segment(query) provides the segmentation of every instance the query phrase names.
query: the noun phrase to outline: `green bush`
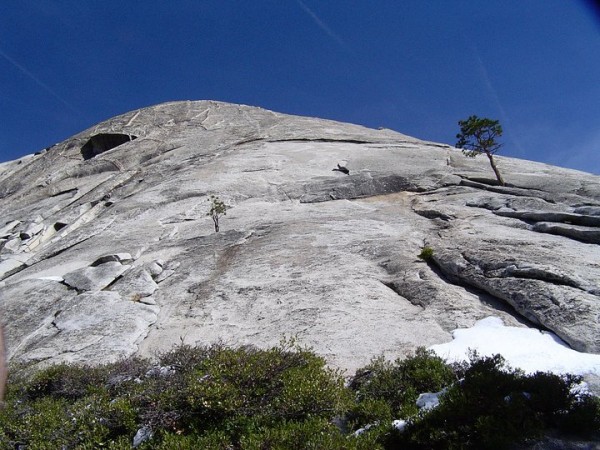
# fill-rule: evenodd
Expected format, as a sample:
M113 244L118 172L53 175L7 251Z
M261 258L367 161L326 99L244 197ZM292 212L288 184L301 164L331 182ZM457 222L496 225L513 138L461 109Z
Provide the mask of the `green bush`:
M424 246L421 250L420 254L417 257L427 262L431 261L433 257L434 253L434 249L433 248L428 246Z
M416 415L404 433L394 433L385 445L419 449L496 449L509 448L515 444L538 438L550 430L574 431L570 426L576 422L579 427L576 431L580 436L590 436L599 431L598 420L600 410L596 399L588 395L576 395L570 391L581 379L577 377L569 376L562 377L546 373L527 375L506 366L502 356L482 357L474 355L461 381L452 385L441 398L439 406L433 410Z
M23 403L9 403L5 409L0 412L0 448L13 448L17 444L27 445L38 449L79 448L84 444L92 448L112 445L121 435L135 433L135 413L126 399L117 399L113 401L100 396L84 397L73 402L48 396L31 402Z
M263 351L252 347L229 348L221 345L194 348L183 345L158 357L157 362L134 358L99 367L58 365L34 373L11 371L5 407L0 410L0 448L63 449L89 448L129 449L136 432L143 427L152 429L152 437L140 445L138 449L322 449L464 449L507 448L528 439L534 439L548 432L597 439L600 428L600 405L597 398L573 390L581 378L543 373L527 375L507 367L501 357L473 357L469 363L452 367L431 352L421 348L412 357L392 362L377 357L356 373L346 388L340 373L327 368L323 359L311 352L288 342ZM439 406L429 411L418 411L415 402L420 393L443 390ZM408 419L407 428L401 433L392 427L392 419Z
M375 450L384 448L368 436L344 436L337 427L330 422L321 418L313 418L300 422L295 421L289 422L282 422L275 426L261 429L244 437L240 443L240 448L250 450L257 450L268 449L277 450L300 449L329 450L338 450L342 449L353 450Z
M310 352L299 349L293 350L279 347L268 350L258 350L250 348L231 349L220 348L199 364L188 376L188 400L190 409L200 418L199 422L208 428L216 426L230 429L234 436L254 427L268 426L287 421L301 421L312 418L330 419L343 413L349 400L341 375L325 367L325 361Z
M147 445L139 447L143 450L147 449L158 450L229 450L233 447L230 438L227 433L218 430L211 432L207 432L202 435L195 434L187 435L171 433L165 433L157 438L158 443L153 441Z
M353 408L350 417L355 428L363 426L374 420L389 420L389 412L395 418L406 418L417 413L416 401L420 393L427 392L436 392L456 381L456 377L450 366L432 352L423 348L418 348L414 356L402 360L398 358L393 364L381 357L373 359L366 367L358 370L356 375L350 384L350 388L355 392L357 406ZM384 408L383 404L387 405L389 409Z
M150 427L154 435L151 442L141 446L169 448L224 448L238 445L243 439L275 433L282 442L291 439L307 427L320 426L319 430L335 439L342 436L339 430L331 425L333 419L344 414L351 399L340 373L327 368L323 359L308 350L286 343L264 351L251 347L229 348L220 345L196 348L181 346L159 357L158 365L135 358L96 368L64 365L53 366L29 376L14 376L10 382L6 408L0 412L0 442L6 449L21 444L35 448L80 448L85 446L118 448L130 444L137 430L143 426Z
M96 392L97 388L102 385L102 381L104 377L103 369L85 366L79 366L64 364L59 364L34 374L30 381L23 388L25 397L31 400L46 397L61 398L71 400L75 400Z

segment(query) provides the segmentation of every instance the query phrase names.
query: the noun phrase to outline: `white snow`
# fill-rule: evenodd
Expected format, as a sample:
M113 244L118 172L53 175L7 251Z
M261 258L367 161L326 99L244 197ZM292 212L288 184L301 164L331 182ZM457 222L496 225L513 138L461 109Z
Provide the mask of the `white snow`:
M375 422L375 423L365 425L365 426L356 430L353 434L355 437L360 435L367 431L371 428L375 427L379 425L379 422Z
M405 429L407 425L407 421L401 419L397 419L392 422L392 426L402 433Z
M529 328L505 326L499 317L488 317L477 322L472 328L453 330L453 341L444 344L436 345L430 347L436 354L450 362L468 360L469 349L476 350L480 356L491 356L495 354L501 354L512 368L519 368L528 373L539 371L547 371L559 374L568 373L580 375L589 374L600 375L600 355L578 352L573 350L559 338L552 333Z

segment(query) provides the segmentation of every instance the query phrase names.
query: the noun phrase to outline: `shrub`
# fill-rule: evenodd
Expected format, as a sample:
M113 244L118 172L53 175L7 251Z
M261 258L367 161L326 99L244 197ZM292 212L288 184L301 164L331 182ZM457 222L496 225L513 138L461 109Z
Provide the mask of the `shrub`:
M196 348L182 345L171 352L159 356L158 365L152 365L149 361L132 358L117 363L94 368L79 366L57 365L28 376L15 377L9 385L7 406L0 414L0 448L10 448L21 445L37 448L129 448L136 431L143 426L152 428L154 437L138 448L226 448L239 445L240 441L290 442L317 430L326 442L345 439L339 430L331 424L334 418L344 414L350 400L341 375L325 366L325 361L309 350L287 343L263 351L252 347L229 348L219 345Z
M527 375L506 366L503 358L498 355L490 357L481 357L474 355L460 382L452 385L442 397L438 407L416 416L403 434L392 434L385 445L424 449L502 449L540 436L548 430L559 429L565 430L580 417L585 417L578 431L580 435L592 434L600 430L597 420L599 412L597 400L587 395L577 396L570 391L580 378L569 376L562 377L551 374L541 374Z
M206 426L217 423L225 425L231 429L243 429L247 424L247 418L251 416L253 426L263 426L285 421L300 421L311 418L331 419L337 415L343 413L348 401L342 378L338 373L326 368L324 360L311 352L299 349L292 351L283 347L278 347L268 350L259 350L251 348L230 349L226 348L219 348L199 364L189 376L188 383L188 399L191 410L201 418L201 422Z
M220 431L208 432L200 436L196 434L188 435L169 433L165 433L158 438L159 443L152 442L147 448L162 450L171 450L175 449L180 450L229 450L233 448L230 438L227 433ZM144 447L139 448L144 449Z
M381 357L375 358L365 368L359 369L349 386L355 393L357 404L350 413L351 424L356 428L361 427L376 420L385 421L390 420L389 413L395 418L405 418L417 413L416 401L420 393L427 392L436 392L456 381L456 377L450 366L432 352L423 348L418 348L414 356L403 360L397 359L393 364ZM390 409L385 409L384 404Z
M135 413L126 399L118 399L111 401L107 398L96 395L82 398L74 402L50 396L26 403L11 402L0 414L0 443L2 448L12 448L19 444L41 449L76 448L86 445L91 449L109 445L121 436L135 432Z
M376 450L384 448L369 435L353 436L344 436L339 429L330 422L321 418L312 418L301 422L284 422L272 427L262 428L244 437L240 443L240 447L246 450L254 450L271 449L275 450L302 449L327 450Z
M104 377L103 370L97 367L80 366L64 364L59 364L36 373L32 377L23 388L23 393L25 397L31 400L47 397L60 398L72 400L76 400L94 392L102 385L102 381Z
M136 431L147 426L154 436L140 445L137 450L160 449L279 449L296 448L333 449L453 449L505 448L550 431L597 439L600 428L600 404L597 398L573 391L581 377L539 373L527 375L507 367L500 356L480 357L474 354L470 363L451 367L431 352L421 348L411 358L390 362L378 357L358 371L346 389L339 373L326 367L324 359L290 342L265 350L248 347L229 348L221 345L195 348L183 345L159 356L156 365L145 359L130 358L116 363L98 367L59 365L31 374L11 372L5 406L0 412L0 448L63 449L89 448L130 449ZM439 391L446 388L436 409L418 412L415 402L419 393ZM402 434L391 427L392 419L408 419L408 425ZM360 435L349 434L346 425L352 430L364 428Z
M427 262L431 261L433 257L434 253L434 252L433 248L428 246L424 246L421 250L420 254L417 256L421 259Z

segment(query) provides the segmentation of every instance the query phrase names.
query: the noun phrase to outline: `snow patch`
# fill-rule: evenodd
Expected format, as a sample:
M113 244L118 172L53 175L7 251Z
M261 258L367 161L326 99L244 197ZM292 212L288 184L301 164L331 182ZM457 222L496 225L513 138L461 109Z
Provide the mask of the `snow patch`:
M407 421L400 419L396 420L395 419L392 423L392 426L401 433L404 431L407 425Z
M356 437L364 433L370 429L379 425L379 422L375 422L375 423L365 425L365 426L356 430L353 434Z
M572 349L553 333L529 328L505 326L500 318L494 316L477 321L472 328L457 329L452 332L453 341L444 344L436 345L430 347L436 354L450 362L464 361L468 360L469 350L476 350L480 356L491 356L495 354L501 354L510 366L521 369L527 373L541 371L559 374L569 373L579 375L591 374L600 375L600 355L578 352Z

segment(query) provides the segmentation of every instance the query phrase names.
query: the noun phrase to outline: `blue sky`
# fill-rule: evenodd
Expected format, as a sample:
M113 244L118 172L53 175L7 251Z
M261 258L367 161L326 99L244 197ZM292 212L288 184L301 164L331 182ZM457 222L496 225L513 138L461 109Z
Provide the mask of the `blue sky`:
M326 118L376 127L382 126L423 139L454 144L459 120L474 114L500 120L505 130L501 154L550 163L600 174L600 14L592 1L576 0L170 0L21 0L0 3L0 161L10 160L54 144L102 120L141 107L167 101L211 99L259 106L281 112Z

